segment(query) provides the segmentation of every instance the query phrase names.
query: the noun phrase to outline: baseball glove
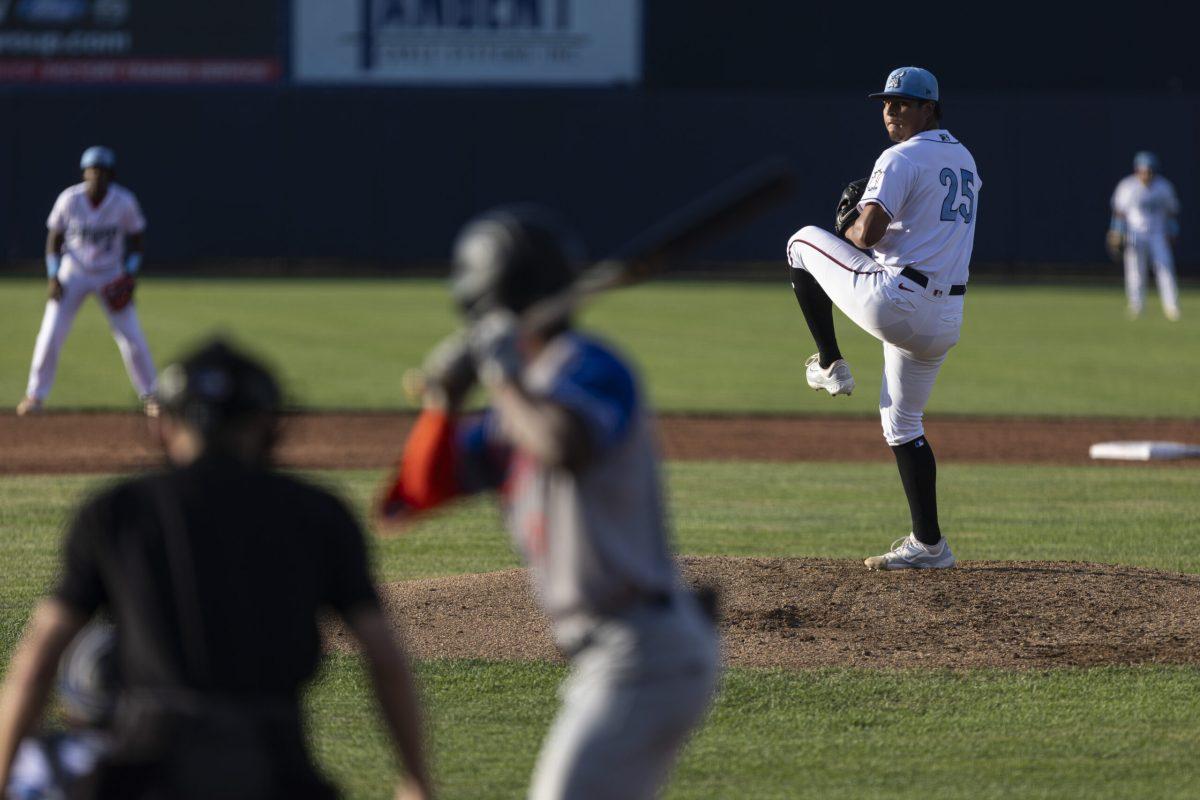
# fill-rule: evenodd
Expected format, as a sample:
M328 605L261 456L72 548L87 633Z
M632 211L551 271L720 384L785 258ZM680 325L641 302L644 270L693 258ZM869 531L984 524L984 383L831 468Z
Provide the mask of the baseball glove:
M844 237L847 229L856 221L859 216L858 206L869 180L865 178L853 181L846 186L838 201L835 213L835 224L834 229L837 235Z
M101 294L108 307L113 311L120 311L132 302L135 286L135 280L133 276L125 274L101 287Z
M1105 243L1107 252L1110 258L1114 263L1121 264L1123 260L1123 256L1125 247L1125 237L1120 231L1111 229L1107 232Z

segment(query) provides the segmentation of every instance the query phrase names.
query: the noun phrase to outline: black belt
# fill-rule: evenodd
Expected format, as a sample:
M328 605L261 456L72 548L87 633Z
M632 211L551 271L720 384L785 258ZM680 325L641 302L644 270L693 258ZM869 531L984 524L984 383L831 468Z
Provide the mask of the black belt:
M919 285L923 288L927 287L928 281L928 277L922 273L910 267L906 267L901 270L901 275ZM950 286L949 295L955 296L960 295L964 295L967 287L963 283Z
M628 603L622 604L618 609L599 616L614 618L643 607L659 610L668 610L672 608L674 603L673 594L664 592L650 592L635 594ZM560 648L563 655L569 660L575 657L595 643L594 631L587 631L571 648Z

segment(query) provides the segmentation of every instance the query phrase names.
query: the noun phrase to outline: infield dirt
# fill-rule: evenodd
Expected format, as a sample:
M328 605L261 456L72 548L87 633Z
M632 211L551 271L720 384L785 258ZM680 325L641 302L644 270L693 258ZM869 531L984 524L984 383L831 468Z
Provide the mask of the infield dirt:
M697 460L816 461L892 461L892 457L881 436L877 418L666 415L657 420L663 451L668 459ZM941 462L1095 464L1087 455L1091 443L1110 440L1173 440L1200 443L1200 420L1040 419L937 417L925 423ZM150 466L159 459L145 418L132 414L102 413L51 413L33 417L0 416L0 473L118 472ZM320 413L288 416L280 453L282 465L297 468L382 468L393 463L414 417L410 414L366 413ZM1171 464L1198 467L1200 459Z

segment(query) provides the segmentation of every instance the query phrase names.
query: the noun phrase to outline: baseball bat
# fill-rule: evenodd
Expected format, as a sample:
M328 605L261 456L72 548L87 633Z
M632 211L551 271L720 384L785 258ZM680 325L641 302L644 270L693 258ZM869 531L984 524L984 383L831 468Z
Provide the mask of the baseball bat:
M534 304L522 314L521 323L525 329L536 330L554 322L573 312L587 299L602 292L635 284L664 271L683 256L705 243L715 240L785 199L793 186L793 173L787 161L781 157L771 157L751 166L665 217L627 242L607 258L586 269L565 291Z
M566 290L537 302L520 315L522 329L533 331L544 329L574 312L586 301L599 293L635 284L662 272L699 246L726 234L779 203L789 195L794 183L794 173L784 157L772 157L752 165L657 222L627 242L608 257L585 269ZM403 390L415 402L424 391L424 379L419 369L409 369L403 376Z

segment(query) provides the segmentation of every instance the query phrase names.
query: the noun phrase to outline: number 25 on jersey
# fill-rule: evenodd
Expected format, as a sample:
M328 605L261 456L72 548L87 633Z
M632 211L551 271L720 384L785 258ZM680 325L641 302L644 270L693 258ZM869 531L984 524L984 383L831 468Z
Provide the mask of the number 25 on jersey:
M939 176L939 180L942 185L947 186L947 194L942 204L941 221L955 222L960 216L964 223L970 224L973 214L973 206L975 197L973 188L974 176L970 170L960 169L961 182L953 170L947 167L942 169ZM961 188L962 203L955 206L960 194Z

